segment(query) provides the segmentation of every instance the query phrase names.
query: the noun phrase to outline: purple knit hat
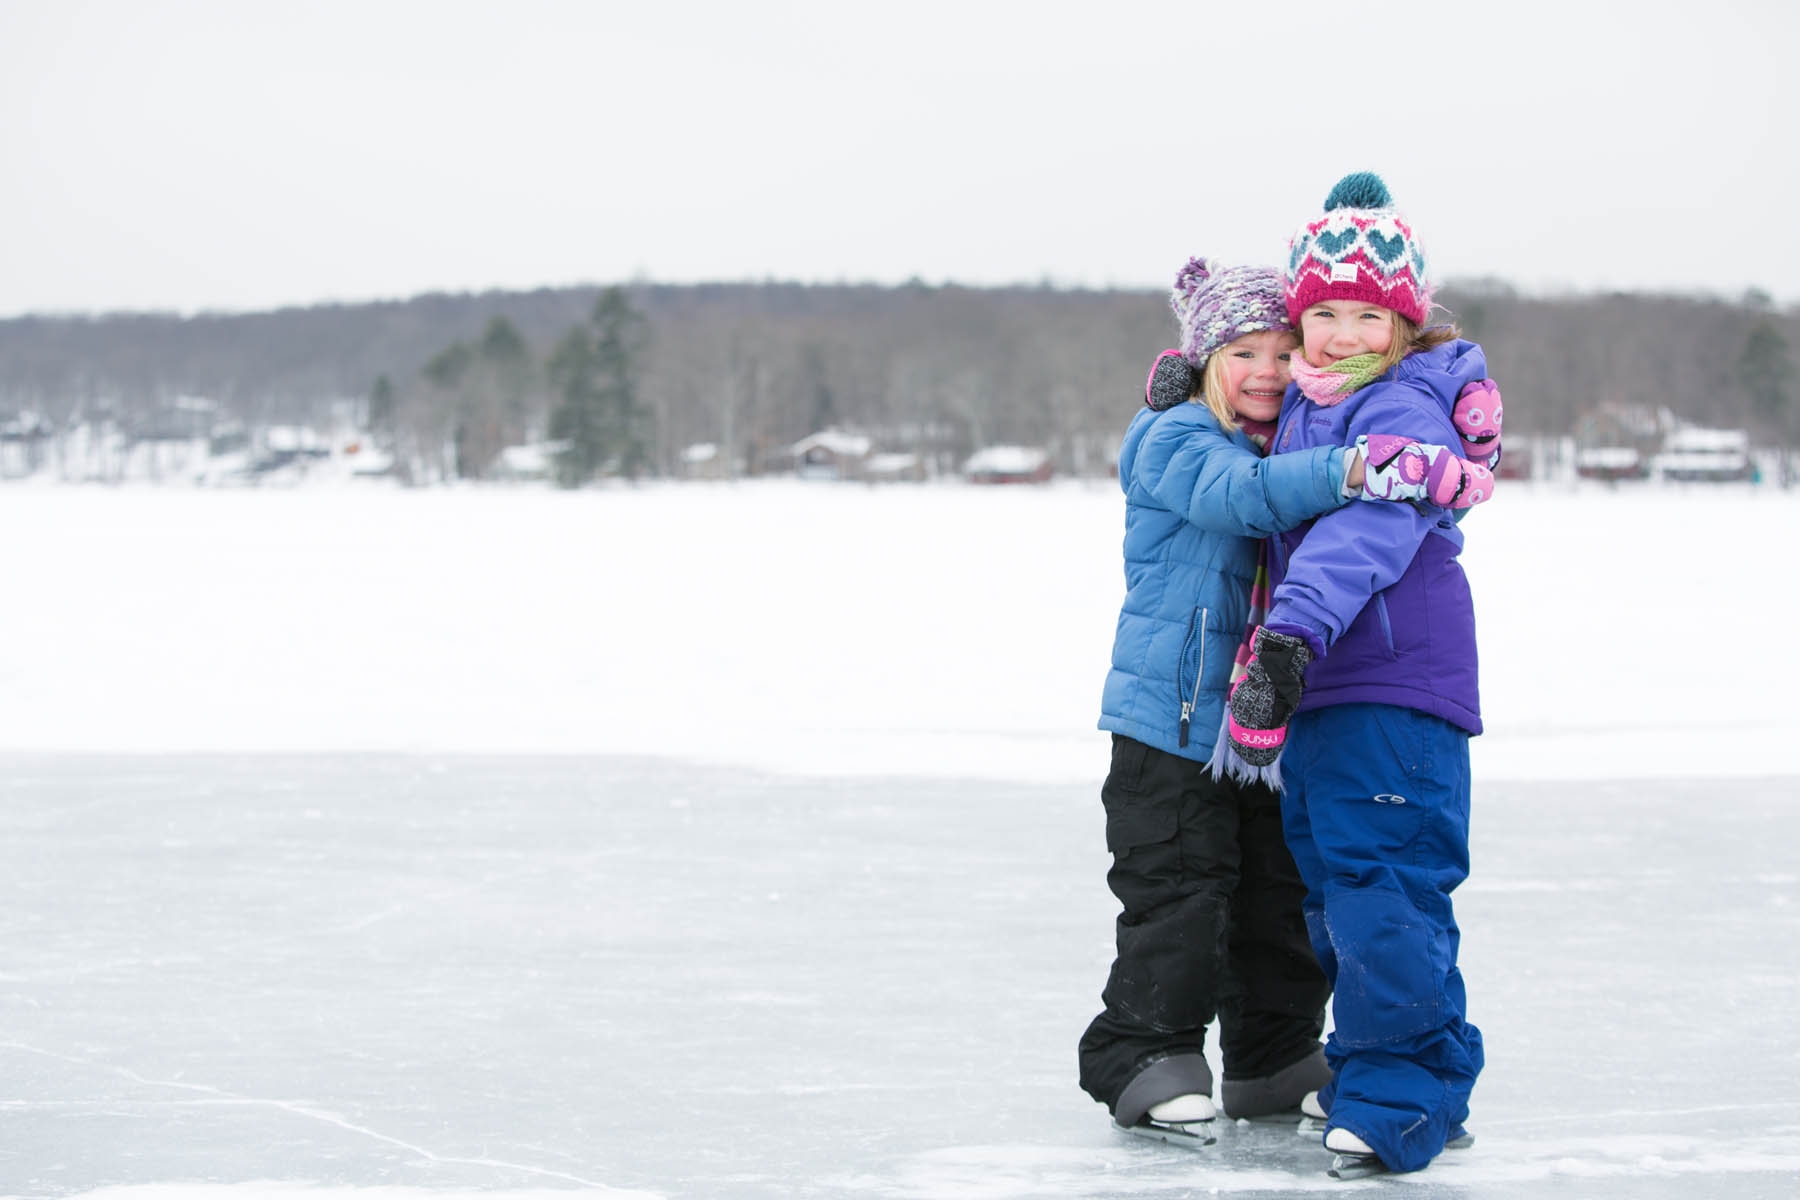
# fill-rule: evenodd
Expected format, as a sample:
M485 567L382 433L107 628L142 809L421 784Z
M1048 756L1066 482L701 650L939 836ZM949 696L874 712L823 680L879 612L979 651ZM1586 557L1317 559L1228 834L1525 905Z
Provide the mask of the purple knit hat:
M1196 372L1201 371L1212 353L1246 334L1262 331L1292 331L1279 270L1255 267L1229 267L1198 257L1190 259L1178 274L1169 302L1180 326L1179 351Z

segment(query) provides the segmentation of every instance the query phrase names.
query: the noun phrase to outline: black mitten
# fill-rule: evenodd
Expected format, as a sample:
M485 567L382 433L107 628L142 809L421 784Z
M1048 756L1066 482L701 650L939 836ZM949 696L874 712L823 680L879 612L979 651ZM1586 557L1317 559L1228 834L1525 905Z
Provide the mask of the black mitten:
M1178 350L1169 349L1161 352L1154 362L1146 382L1145 403L1151 410L1160 412L1187 401L1193 393L1194 370Z
M1245 676L1233 687L1228 700L1228 735L1233 749L1247 764L1263 768L1275 762L1283 749L1287 725L1302 698L1304 671L1315 655L1305 638L1278 633L1260 625L1252 637L1252 656Z

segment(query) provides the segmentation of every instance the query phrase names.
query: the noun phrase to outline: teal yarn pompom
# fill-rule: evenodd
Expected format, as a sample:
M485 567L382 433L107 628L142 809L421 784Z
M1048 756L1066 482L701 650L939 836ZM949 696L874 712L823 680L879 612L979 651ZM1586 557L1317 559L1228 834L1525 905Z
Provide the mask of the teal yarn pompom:
M1324 211L1329 212L1342 208L1363 209L1380 209L1393 207L1393 200L1385 184L1378 174L1370 172L1355 172L1344 177L1335 185L1324 204Z

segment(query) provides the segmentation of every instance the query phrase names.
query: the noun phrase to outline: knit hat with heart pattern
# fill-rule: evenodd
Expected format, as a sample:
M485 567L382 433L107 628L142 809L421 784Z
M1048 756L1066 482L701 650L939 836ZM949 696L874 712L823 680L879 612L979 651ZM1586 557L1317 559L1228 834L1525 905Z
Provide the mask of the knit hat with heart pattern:
M1431 287L1426 277L1425 259L1409 222L1396 211L1385 183L1374 173L1358 172L1341 178L1326 200L1323 215L1306 223L1292 236L1283 280L1288 318L1297 326L1306 307L1332 299L1360 301L1392 310L1422 326L1431 303Z

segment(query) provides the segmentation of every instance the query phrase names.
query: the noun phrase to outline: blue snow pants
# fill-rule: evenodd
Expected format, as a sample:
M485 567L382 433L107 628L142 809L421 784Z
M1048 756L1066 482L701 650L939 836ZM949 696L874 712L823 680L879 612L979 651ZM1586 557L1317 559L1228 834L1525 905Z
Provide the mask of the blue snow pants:
M1282 759L1284 832L1307 889L1303 907L1311 943L1333 989L1334 1030L1325 1049L1335 1080L1321 1095L1331 1126L1359 1135L1396 1172L1427 1166L1467 1119L1470 1093L1484 1060L1480 1032L1466 1020L1466 991L1457 963L1460 936L1449 895L1468 875L1470 792L1468 734L1439 718L1404 707L1362 703L1327 707L1295 715Z

